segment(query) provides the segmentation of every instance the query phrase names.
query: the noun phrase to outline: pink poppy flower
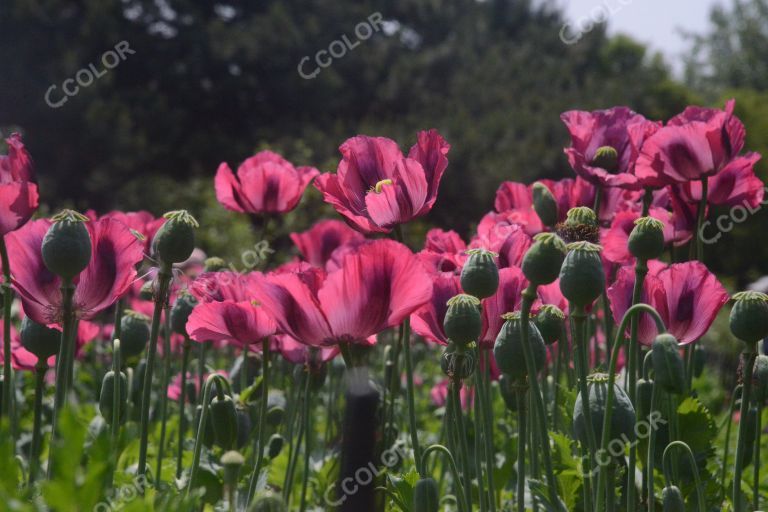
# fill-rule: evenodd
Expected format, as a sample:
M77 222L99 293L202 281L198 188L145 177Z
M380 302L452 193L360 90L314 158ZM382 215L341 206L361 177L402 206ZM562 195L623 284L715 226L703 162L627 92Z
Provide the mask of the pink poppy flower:
M145 253L150 255L151 251L151 244L155 234L166 220L163 218L156 218L150 213L146 211L125 212L114 210L102 216L102 218L112 218L121 222L144 237Z
M635 174L635 164L642 142L659 129L660 123L649 121L642 116L625 107L615 107L610 109L591 112L579 111L570 111L562 114L561 118L570 132L572 146L565 149L570 165L578 175L593 184L608 187L617 187L633 189L639 188L640 184ZM615 168L608 169L601 167L602 163L596 159L597 151L602 147L611 147L617 152L617 159Z
M313 167L296 167L277 153L265 150L247 159L239 166L236 176L226 162L221 163L215 176L215 187L217 200L227 209L241 213L258 214L273 214L289 212L295 208L309 183L320 173Z
M652 186L662 186L674 183L681 183L713 176L720 172L736 157L743 147L746 132L740 120L733 115L734 99L726 103L725 110L709 109L698 107L689 107L681 114L675 117L663 128L650 137L643 146L636 165L636 175Z
M31 158L25 148L20 135L14 132L6 141L8 148L8 155L0 155L0 236L4 235L19 228L27 222L38 207L39 198L37 185L33 182L33 171Z
M755 175L754 168L755 164L761 159L761 155L757 153L747 153L746 155L736 158L729 163L717 174L709 178L708 183L707 201L708 205L729 206L742 206L746 208L756 208L763 202L765 186L761 179ZM673 185L679 196L687 202L697 205L701 201L702 187L701 181L689 181L681 184Z
M308 230L302 233L291 233L290 237L305 260L316 267L323 267L336 249L350 243L360 242L365 239L359 232L352 229L343 222L336 220L323 220L316 223Z
M128 291L136 278L136 266L143 258L143 245L127 226L115 219L107 219L85 222L93 244L90 264L74 280L76 287L73 300L75 316L81 319L90 319L111 305ZM61 279L50 272L43 262L41 252L42 241L51 224L50 220L41 218L6 236L12 269L13 283L20 295L25 313L36 322L47 325L59 323L62 317Z
M405 158L395 141L381 137L356 136L345 141L340 148L342 159L338 166L336 174L326 173L319 176L314 185L323 193L324 200L333 206L352 226L365 233L388 232L395 226L427 214L434 206L440 181L448 163L446 155L451 147L435 129L419 132L417 144L412 147Z
M506 220L493 224L493 220L500 220L488 213L479 224L477 230L477 235L469 245L473 248L483 248L499 254L497 263L500 268L520 266L525 254L532 244L532 240L521 224L508 224Z
M634 258L629 251L628 244L629 236L635 225L635 221L641 216L638 211L628 210L620 212L615 216L610 228L602 230L601 235L601 244L603 248L602 256L610 262L623 264L633 261ZM649 209L649 215L654 218L660 220L664 225L664 238L666 243L670 243L674 240L675 232L673 224L672 213L664 209L655 207Z
M491 349L505 321L501 316L507 313L519 310L521 305L522 293L529 284L522 271L519 267L509 267L499 270L499 285L496 294L482 301L482 310L483 326L480 341L480 346L487 349ZM537 302L534 307L539 307Z
M467 245L455 231L445 231L441 229L435 228L428 231L425 241L424 249L417 255L427 269L437 272L445 272L460 273L463 266L468 256L466 255Z
M250 279L249 275L233 271L220 271L218 272L208 272L198 275L190 284L188 290L193 297L200 303L217 302L221 302L227 300L234 302L240 302L252 300L252 293L249 288L250 284Z
M655 307L664 322L668 332L676 337L680 344L685 345L693 343L700 339L708 330L722 306L728 301L729 295L714 275L708 271L705 265L697 261L693 261L666 266L659 262L649 262L649 273L646 277L640 301ZM614 318L618 321L622 318L631 303L632 290L634 285L634 271L629 267L624 267L618 272L616 280L607 292ZM650 345L658 333L655 324L647 314L640 314L638 340L645 345Z
M211 302L199 304L194 308L187 321L186 329L191 339L200 342L208 341L232 343L240 347L249 346L259 347L261 340L276 333L277 326L271 316L255 301L245 301L237 302L230 300L219 302Z
M429 341L443 345L448 345L448 339L444 331L443 324L448 307L447 301L456 295L462 293L459 276L453 273L439 272L432 275L433 281L433 287L431 299L411 315L411 327L414 332Z
M329 273L317 268L303 272L263 275L254 273L253 296L276 321L280 333L289 335L302 343L313 346L330 346L342 343L365 343L368 338L389 327L397 325L431 298L432 282L423 266L406 246L390 240L378 240L359 247L358 251L348 254L344 259L342 267Z

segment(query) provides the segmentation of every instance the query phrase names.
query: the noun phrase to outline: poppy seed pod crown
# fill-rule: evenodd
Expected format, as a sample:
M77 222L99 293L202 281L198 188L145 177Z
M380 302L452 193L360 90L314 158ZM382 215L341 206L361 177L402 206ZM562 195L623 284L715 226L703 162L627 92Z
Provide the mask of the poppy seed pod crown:
M165 222L156 233L152 244L153 252L160 261L165 264L181 263L189 258L194 250L195 240L195 230L199 225L195 218L185 210L177 210L164 214Z
M565 315L561 309L554 305L548 304L541 307L537 313L534 321L546 344L550 345L558 341L562 333L562 329L564 325Z
M628 243L628 247L631 254L637 258L643 260L649 260L658 258L663 252L665 245L664 235L663 231L664 227L663 223L657 219L650 217L642 217L634 220L635 225L629 236Z
M493 252L480 248L467 251L469 257L462 268L461 277L461 284L462 288L466 293L481 299L489 297L495 294L499 284L499 271L494 259L499 255Z
M768 295L760 292L752 291L743 291L733 295L734 304L730 314L729 322L732 333L738 338L747 343L754 343L768 336Z
M79 213L71 210L64 210L52 217L53 222L43 239L41 249L42 256L45 266L54 274L65 280L70 280L82 272L89 264L92 252L92 243L90 235L84 223L90 219Z
M567 246L569 251L563 262L560 272L560 288L563 295L569 302L578 307L584 307L588 306L603 293L605 285L605 277L600 252L602 248L598 245L587 242L574 242Z
M447 301L448 308L443 323L446 336L453 342L463 346L477 340L481 334L482 324L482 320L480 312L480 301L476 297L465 294L458 294Z
M533 206L542 223L546 226L553 227L557 222L559 212L557 202L549 189L543 183L537 182L533 184L532 190Z
M523 258L522 267L523 273L533 286L549 284L553 282L557 278L567 251L566 245L560 237L553 233L540 233L534 236L534 243L528 250Z
M580 241L588 241L594 243L599 243L599 225L597 217L594 211L587 207L574 207L569 210L565 221L557 226L557 232L568 243Z
M602 146L597 149L591 163L592 167L598 167L604 169L609 172L616 172L619 167L618 153L616 149L610 146Z

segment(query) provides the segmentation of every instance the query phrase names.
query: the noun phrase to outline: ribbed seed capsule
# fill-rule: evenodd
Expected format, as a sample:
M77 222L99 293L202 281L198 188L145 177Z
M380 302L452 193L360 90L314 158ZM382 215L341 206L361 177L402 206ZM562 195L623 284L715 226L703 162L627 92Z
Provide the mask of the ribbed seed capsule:
M535 323L546 345L550 345L558 341L562 335L565 318L565 314L556 306L549 304L541 306L535 318Z
M512 312L502 316L505 320L495 341L493 350L495 360L500 371L514 380L522 380L527 374L527 370L523 347L523 342L521 334L521 320L519 312ZM528 343L532 350L536 371L541 371L546 361L546 347L536 325L529 318L529 338Z
M631 254L637 258L645 261L658 258L663 252L665 247L664 232L664 226L662 222L657 219L650 217L642 217L635 220L634 227L629 236L628 241L628 247Z
M582 241L597 243L599 242L599 225L597 217L594 211L587 207L575 207L568 211L566 219L563 223L557 225L556 229L558 233L566 243L570 243Z
M443 323L446 336L452 341L460 345L466 345L478 339L481 333L482 325L482 320L480 312L480 302L476 297L465 294L459 294L448 300L448 307Z
M105 375L102 382L99 404L99 410L105 421L108 425L112 423L115 386L117 385L120 401L118 413L118 420L121 424L124 421L127 407L128 392L127 379L126 375L121 371L119 375L119 379L116 379L114 373L111 369Z
M733 295L734 304L730 314L730 329L735 336L745 342L750 343L754 343L768 336L768 295L760 292L752 291L744 291Z
M662 333L655 338L652 345L652 357L655 383L668 393L677 394L683 394L687 387L686 383L684 365L677 340L671 335L667 333Z
M180 263L188 259L194 250L195 238L195 230L199 225L195 218L185 210L178 210L164 214L166 221L155 234L152 244L153 253L162 262L166 264Z
M587 242L576 242L568 245L569 251L561 267L559 285L564 297L574 306L583 308L592 304L603 292L605 285L605 275L600 254L601 246Z
M614 397L613 401L609 437L612 441L617 440L622 443L632 442L635 435L634 429L636 416L634 407L622 387L614 381L613 386ZM608 386L609 379L607 374L601 373L591 374L587 379L588 383L589 405L593 427L597 439L602 439L603 425L607 400ZM573 421L575 435L585 446L587 442L587 432L586 417L583 405L583 399L580 392L577 396L574 408Z
M495 260L498 254L482 249L472 249L467 252L469 256L462 269L460 281L462 289L468 294L481 299L489 297L495 294L499 284L499 272Z
M522 266L522 271L531 284L538 286L548 284L554 282L557 278L567 251L566 245L560 237L553 233L539 233L533 237L534 241L533 245L527 251L523 259Z

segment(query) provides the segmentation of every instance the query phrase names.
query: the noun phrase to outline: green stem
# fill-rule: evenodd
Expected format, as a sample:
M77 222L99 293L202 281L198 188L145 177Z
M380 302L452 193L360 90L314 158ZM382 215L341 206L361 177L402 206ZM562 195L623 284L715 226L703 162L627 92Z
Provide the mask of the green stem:
M187 496L189 496L194 485L198 470L202 451L203 442L203 438L206 428L208 419L209 407L211 399L211 390L213 383L219 379L224 379L221 375L215 373L208 376L201 391L202 399L202 408L198 425L194 448L192 465L190 474L190 478L187 487Z
M155 482L158 486L162 480L162 464L164 457L164 453L167 422L168 387L170 382L171 362L172 357L170 340L171 336L171 323L170 306L165 306L165 325L163 341L163 372L161 380L161 409L160 413L161 419L161 430L157 457Z
M601 206L602 198L603 193L602 186L598 184L599 185L595 185L595 196L593 206L593 210L596 216L599 218L599 214Z
M204 341L199 344L198 351L198 386L200 397L199 395L198 400L202 400L202 390L204 382L205 368L205 362L207 350L209 342L208 341Z
M462 383L461 379L455 378L449 382L449 389L452 401L452 411L454 414L454 420L456 427L458 440L460 451L460 456L464 480L463 484L466 491L467 509L471 510L472 499L470 467L469 462L467 437L464 422L460 394Z
M48 369L47 362L43 359L38 359L35 369L35 386L33 435L30 449L29 462L29 476L28 485L32 486L39 470L39 461L42 436L42 406L43 396L45 389L45 375Z
M482 408L480 396L481 391L479 389L480 385L479 380L481 379L479 369L473 375L475 386L474 385L475 395L473 400L474 426L474 462L475 474L477 479L478 495L478 499L481 512L487 512L486 501L487 496L485 491L482 464L482 460L485 456L483 444L481 445L483 428L481 420L482 415L481 408ZM483 350L478 347L478 351Z
M421 458L416 419L414 392L413 369L411 353L410 330L410 321L407 316L403 322L401 328L401 344L404 349L408 409L410 433L414 454L414 458L417 468L417 472L423 475L424 468L419 467Z
M681 441L672 441L667 446L664 451L662 460L664 473L668 486L670 482L670 461L671 453L676 448L683 450L690 462L693 473L697 496L697 507L699 512L705 512L706 508L704 499L703 488L701 484L698 468L694 455L689 445Z
M292 504L290 500L292 491L296 465L298 461L299 449L303 439L305 420L303 415L306 408L302 407L298 415L299 425L299 429L297 434L295 443L291 444L291 449L289 453L289 463L285 478L285 482L283 490L284 501L288 505ZM306 387L306 382L309 378L309 372L303 372L302 377L303 379L301 387L302 389ZM307 398L299 391L297 401L303 401ZM297 419L294 417L292 423ZM295 409L299 409L297 406Z
M300 512L305 512L307 503L306 499L310 470L311 472L310 462L310 458L312 446L311 441L313 430L312 432L311 413L312 409L311 390L311 379L308 373L305 386L305 397L303 414L305 435L304 446L304 462L300 503Z
M760 510L759 504L760 500L760 462L761 442L762 418L761 418L763 406L762 402L758 401L757 405L756 424L755 433L756 431L756 438L754 443L753 462L753 510Z
M546 412L539 386L532 349L530 345L529 332L530 325L529 321L530 311L534 301L537 297L535 285L531 284L522 292L521 317L521 333L523 352L528 375L533 405L532 415L534 422L538 427L540 446L543 458L549 496L551 503L556 505L560 503L557 482L554 475L551 457L550 443ZM531 452L537 449L537 447L532 447Z
M487 477L488 483L488 492L490 503L490 512L496 512L496 494L494 478L495 458L495 453L493 445L493 410L491 397L490 380L490 357L486 357L487 355L482 347L479 347L480 359L480 367L482 372L478 388L480 392L480 400L482 421L484 422L484 435Z
M186 416L185 412L186 408L187 384L187 374L190 356L190 352L191 344L189 336L185 334L182 351L181 384L179 402L179 424L177 454L177 460L176 479L180 478L182 473L182 461L184 449L184 441L186 430Z
M460 480L459 472L457 468L455 460L450 451L445 446L437 444L439 445L432 445L425 449L422 455L420 466L423 467L427 467L428 457L432 452L441 452L448 461L453 477L454 483L456 487L457 499L457 504L459 512L465 512L465 493Z
M151 327L142 394L140 417L140 438L138 468L137 472L140 477L145 477L147 469L146 465L149 429L149 416L153 376L161 318L163 309L168 300L168 292L172 277L172 270L170 265L163 264L158 274L158 291L156 296ZM143 494L143 488L139 491Z
M11 285L11 270L6 246L4 236L0 236L0 260L2 263L4 281L2 286L3 292L3 353L5 354L3 372L4 379L3 386L2 417L8 418L15 452L16 431L15 430L15 420L12 416L14 410L13 405L14 396L13 392L14 386L14 378L11 360L11 308L13 297L13 291Z
M724 500L726 489L726 479L728 460L729 458L732 420L738 400L737 397L742 389L742 385L738 384L734 389L731 398L728 417L726 419L726 433L725 438L723 462L721 470L721 479L720 481L721 495L720 501Z
M70 353L69 344L75 342L72 333L74 320L73 309L73 297L75 288L71 281L62 281L61 289L62 295L62 328L61 341L56 363L56 380L54 400L54 410L52 424L51 444L49 448L48 467L47 471L49 480L53 477L57 435L58 419L67 399L69 367L68 357Z
M120 429L120 418L119 416L122 403L121 396L122 375L121 370L121 357L120 340L116 337L113 341L113 355L112 368L115 381L113 388L113 404L111 432L112 444L113 450L117 451L117 440ZM118 454L114 453L115 457Z
M612 460L612 462L608 464L607 473L606 500L606 508L607 512L614 512L615 510L616 495L615 490L615 464Z
M269 366L270 352L269 339L265 337L262 341L262 392L258 423L258 429L255 441L258 445L257 458L254 466L249 485L249 489L246 504L249 505L254 496L263 460L266 429L266 421L268 405L269 387Z
M734 511L739 512L743 511L743 496L741 490L742 469L745 453L746 443L747 427L751 397L752 379L754 364L757 356L755 343L749 343L744 352L743 383L740 412L740 418L737 442L736 460L735 461L732 495L733 507ZM760 461L752 461L757 465Z
M648 512L655 512L655 491L654 474L655 456L656 430L651 423L648 445L646 465L647 466L648 506ZM659 388L652 381L652 388L649 418L654 414L659 395Z
M240 383L240 393L243 394L248 386L248 375L249 365L248 361L249 343L244 343L243 346L242 356L240 368L239 385Z
M527 442L527 434L526 430L527 422L527 404L526 393L523 387L519 387L516 391L516 397L518 409L518 436L517 459L517 512L525 512L525 449Z

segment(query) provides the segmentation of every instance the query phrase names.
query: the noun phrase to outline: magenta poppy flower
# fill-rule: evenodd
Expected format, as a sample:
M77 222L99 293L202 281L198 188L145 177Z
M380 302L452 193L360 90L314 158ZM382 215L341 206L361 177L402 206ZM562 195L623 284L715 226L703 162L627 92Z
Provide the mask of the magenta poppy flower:
M717 174L709 178L708 183L707 201L708 205L727 206L741 206L747 208L756 208L763 202L765 186L761 179L755 175L754 168L755 164L761 159L761 155L757 153L748 153L743 156L735 158ZM700 181L689 181L684 183L673 185L680 198L691 204L697 204L701 201L702 185Z
M626 107L615 107L610 109L591 112L579 111L570 111L562 114L561 118L570 132L572 146L565 149L570 165L578 175L595 185L636 189L641 185L635 175L635 163L641 146L646 139L659 129L660 123L650 121ZM611 168L606 168L607 162L598 158L598 149L608 147L615 150L617 158L611 164Z
M76 288L73 300L76 318L89 319L110 306L128 291L136 278L136 265L143 260L143 244L123 223L109 218L85 223L93 244L90 264L75 279ZM61 279L50 272L43 262L41 252L42 241L51 224L49 219L42 219L30 223L7 236L9 258L12 263L13 283L21 298L25 313L36 322L47 325L59 323L62 317Z
M341 268L328 273L316 268L299 273L288 273L264 275L254 274L253 296L276 321L280 333L289 335L302 343L313 346L330 346L342 343L365 343L368 338L389 327L396 326L430 299L432 292L432 281L420 262L406 246L390 240L378 240L362 246L345 257Z
M200 342L208 341L232 343L240 347L252 345L258 347L263 339L275 334L277 326L271 316L254 300L237 302L229 300L219 302L210 302L199 304L194 308L187 321L186 329L191 339Z
M258 214L276 214L291 211L297 206L307 186L320 172L313 167L296 167L277 153L265 150L247 159L239 166L236 176L226 162L221 163L215 176L215 187L217 200L227 209L241 213Z
M6 141L8 148L8 154L0 157L0 236L8 233L17 229L26 223L37 209L39 201L38 187L33 181L33 170L31 158L25 148L20 135L14 132Z
M666 266L658 261L649 262L649 273L646 277L640 301L655 307L664 322L668 332L676 337L680 344L685 345L696 342L706 333L719 311L728 300L729 296L724 287L702 262L694 261ZM632 290L634 285L634 273L630 267L624 267L618 272L616 280L607 291L614 318L621 319L631 303ZM648 315L642 313L639 325L638 338L643 345L650 345L658 333L655 324Z
M342 159L338 166L336 174L326 173L319 176L314 185L323 193L325 201L330 204L354 227L365 233L388 232L395 226L427 214L432 208L436 199L440 181L448 163L446 155L451 147L435 129L419 132L417 144L412 147L406 158L394 141L387 138L360 135L349 139L340 146Z
M436 227L427 232L424 248L417 256L428 270L436 272L443 272L460 273L463 266L468 256L466 253L467 245L455 231L445 231Z
M487 214L479 224L477 230L477 235L469 245L473 248L483 248L498 254L497 263L500 268L520 266L524 256L532 244L532 239L522 225L514 223L510 224L505 220L500 220L498 216ZM495 223L492 221L500 221Z
M305 260L316 267L324 267L335 250L341 246L352 243L362 242L364 238L359 232L351 228L342 221L334 220L323 220L316 223L308 230L302 233L291 233L290 237Z
M480 346L487 349L491 349L505 321L501 316L507 313L519 310L521 306L522 293L529 284L522 271L519 267L509 267L499 270L499 286L496 293L482 302L482 310L483 326L480 341ZM537 301L535 307L539 306Z
M146 255L151 253L151 244L155 234L166 220L163 218L156 218L150 213L146 211L125 212L114 210L102 216L102 218L112 218L121 222L139 234L144 238L145 251Z
M251 276L248 274L243 274L233 271L221 271L217 272L207 272L199 275L190 283L188 291L199 303L220 302L227 300L234 302L241 302L251 300L253 295L250 289Z
M459 276L453 273L439 272L432 275L433 281L433 288L430 300L411 315L411 327L414 332L429 341L443 345L448 345L448 339L444 332L443 323L448 308L447 301L456 295L462 293Z
M726 103L725 110L709 109L698 107L689 107L681 114L675 117L663 128L650 137L643 146L636 165L636 175L652 186L662 186L674 183L681 183L713 176L722 171L736 157L744 146L745 130L740 120L733 115L734 99Z
M603 248L602 256L609 262L623 264L635 260L628 248L629 235L635 227L635 222L641 215L638 211L628 210L617 213L610 227L601 231L601 244ZM672 213L664 209L654 207L649 209L649 216L661 221L664 225L664 238L666 243L674 242L675 236Z

